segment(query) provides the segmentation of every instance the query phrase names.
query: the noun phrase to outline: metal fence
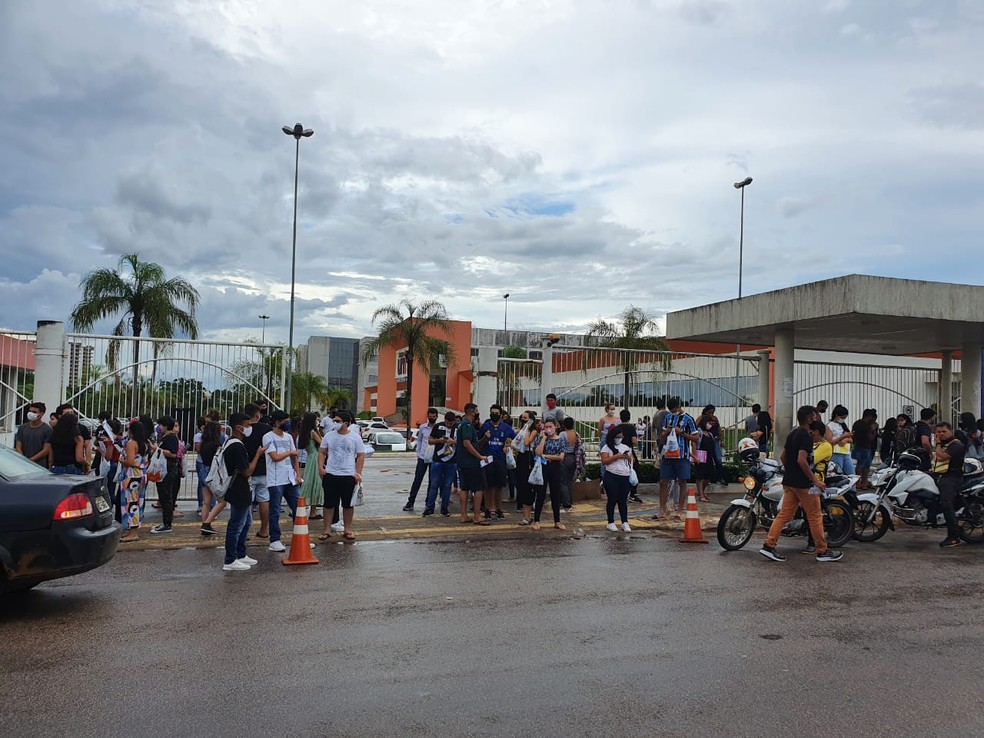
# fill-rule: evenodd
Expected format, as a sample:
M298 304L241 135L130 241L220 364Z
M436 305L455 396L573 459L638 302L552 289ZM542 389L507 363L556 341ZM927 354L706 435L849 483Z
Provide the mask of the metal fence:
M14 431L21 418L26 404L33 398L36 334L21 332L1 332L0 337L0 432L5 438Z

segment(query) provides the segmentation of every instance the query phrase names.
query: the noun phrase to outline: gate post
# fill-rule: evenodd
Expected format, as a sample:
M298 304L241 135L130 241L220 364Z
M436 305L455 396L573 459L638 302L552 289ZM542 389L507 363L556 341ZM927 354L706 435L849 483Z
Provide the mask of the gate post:
M45 402L49 409L49 413L54 411L55 407L63 402L65 397L64 364L66 355L64 322L58 321L37 321L37 327L35 353L35 375L34 396L28 399Z
M480 417L484 417L490 406L498 401L497 394L498 362L498 349L494 347L480 347L478 350L476 378L472 401L478 406Z
M962 348L961 375L961 412L973 412L977 418L982 417L982 400L981 396L982 376L982 353L981 342L964 342Z
M553 364L552 360L553 346L553 342L546 340L543 344L541 374L541 391L538 412L541 417L546 407L546 395L553 392Z
M939 406L937 414L938 420L945 421L952 423L953 419L953 400L952 385L953 379L952 356L952 351L947 350L942 352L941 370L940 379Z
M758 404L760 404L763 410L769 411L770 381L770 360L771 352L768 350L761 350L757 352L759 358L758 371Z
M793 400L795 388L794 381L794 357L795 335L793 328L780 328L775 331L775 387L774 440L773 448L776 459L781 452L788 434L796 424Z

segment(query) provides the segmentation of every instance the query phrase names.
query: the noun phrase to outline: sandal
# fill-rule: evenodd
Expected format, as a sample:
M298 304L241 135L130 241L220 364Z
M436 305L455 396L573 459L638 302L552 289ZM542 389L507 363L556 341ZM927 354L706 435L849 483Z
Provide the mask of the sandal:
M485 519L480 519L482 520L477 520L473 521L474 526L475 525L485 526L489 526L491 525L490 521Z
M268 539L270 535L266 535L257 533L256 536L258 538L264 539Z
M343 533L343 537L347 540L355 540L356 537L355 534L349 531L350 532L345 532Z
M141 537L137 536L131 537L122 537L119 539L119 543L125 543L139 541Z
M540 531L541 530L541 526L539 522L534 522L532 525L532 530L536 531Z
M460 524L472 524L473 521L470 519L462 519L458 522L460 522Z
M331 537L331 533L327 532L322 534L318 535L318 540L322 541L326 541Z
M531 520L524 518L520 521L519 521L518 525L523 526L527 526L531 525Z
M560 523L555 523L553 528L560 530L567 530L566 526L564 524Z
M712 501L706 496L702 496L704 497L699 497L697 501L700 502L706 502L708 503Z

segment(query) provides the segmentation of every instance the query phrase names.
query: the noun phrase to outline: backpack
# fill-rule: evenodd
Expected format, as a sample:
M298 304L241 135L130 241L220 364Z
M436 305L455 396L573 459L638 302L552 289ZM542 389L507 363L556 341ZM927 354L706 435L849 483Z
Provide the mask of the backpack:
M205 483L213 494L218 498L222 498L228 490L234 475L229 474L224 459L224 451L233 443L243 443L239 439L233 438L229 438L216 453L213 459L208 472L205 478Z
M915 445L916 436L914 426L908 425L904 427L896 430L894 445L896 455L900 454L904 452Z

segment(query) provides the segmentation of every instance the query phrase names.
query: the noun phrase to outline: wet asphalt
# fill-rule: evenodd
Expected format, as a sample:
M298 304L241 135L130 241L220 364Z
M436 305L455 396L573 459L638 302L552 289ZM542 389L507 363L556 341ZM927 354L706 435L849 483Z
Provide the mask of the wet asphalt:
M756 553L761 535L742 552L725 553L715 544L688 547L651 532L618 534L590 531L584 537L415 541L367 541L318 547L318 566L284 567L277 553L250 551L261 563L248 573L222 573L220 551L205 549L132 551L85 575L50 583L0 604L0 735L7 736L657 736L984 736L981 597L984 548L937 549L938 535L916 531L890 532L881 542L847 546L843 563L821 565L796 551L803 539L783 539L787 563L770 563Z

